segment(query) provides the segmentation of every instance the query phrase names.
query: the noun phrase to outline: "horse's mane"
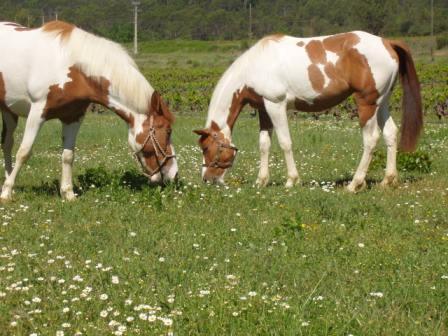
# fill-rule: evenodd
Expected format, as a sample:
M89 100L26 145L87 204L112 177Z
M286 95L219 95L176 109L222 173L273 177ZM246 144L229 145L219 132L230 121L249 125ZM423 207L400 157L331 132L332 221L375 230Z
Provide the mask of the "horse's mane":
M100 80L101 76L107 78L110 82L110 91L112 95L120 98L125 105L138 113L146 113L154 90L145 78L140 72L134 61L123 47L116 43L101 37L96 36L81 29L73 26L72 30L67 34L66 33L70 25L66 23L56 21L43 26L43 31L55 33L61 37L62 45L70 60L86 75Z

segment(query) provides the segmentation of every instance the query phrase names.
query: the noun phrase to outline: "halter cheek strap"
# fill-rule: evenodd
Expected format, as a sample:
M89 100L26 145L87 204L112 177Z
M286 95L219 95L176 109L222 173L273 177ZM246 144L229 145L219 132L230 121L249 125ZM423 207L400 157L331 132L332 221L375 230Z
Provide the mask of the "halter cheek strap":
M207 167L216 168L227 169L232 167L237 153L238 152L238 148L232 145L227 144L220 141L218 143L218 150L212 162L208 163L209 164L204 163L202 167ZM220 163L221 155L224 149L230 149L235 151L234 155L233 156L229 162Z
M142 174L147 177L150 178L160 172L160 174L163 167L164 167L169 159L177 157L175 155L171 155L167 154L160 144L155 135L155 129L153 125L153 116L150 116L150 121L149 130L147 136L144 141L141 148L137 151L132 154L136 160L140 165L142 170ZM143 151L143 150L150 140L154 149L156 157L158 167L154 170L153 170L145 165L138 154ZM159 160L159 156L161 156L163 160Z

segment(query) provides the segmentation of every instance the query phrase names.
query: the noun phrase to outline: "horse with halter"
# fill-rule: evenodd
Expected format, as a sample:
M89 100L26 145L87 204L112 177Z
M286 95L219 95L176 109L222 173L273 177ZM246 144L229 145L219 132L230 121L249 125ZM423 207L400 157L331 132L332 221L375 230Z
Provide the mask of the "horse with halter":
M18 172L30 155L32 146L40 128L46 120L57 118L62 122L63 132L62 175L60 190L62 197L67 200L74 199L72 176L75 140L85 113L90 103L98 103L112 110L128 124L128 142L145 175L153 182L169 181L175 179L178 170L174 150L171 141L171 128L174 118L159 93L155 91L140 72L132 59L122 47L111 41L93 35L65 22L52 21L37 29L29 29L13 23L0 23L0 39L2 46L2 52L0 58L0 107L2 114L3 126L1 143L4 155L6 177L0 197L3 201L11 199L13 186ZM14 169L12 163L13 132L16 128L19 115L27 118L23 139L17 153Z
M225 173L232 165L237 151L231 140L233 127L244 105L249 104L258 110L260 122L260 140L261 163L257 181L258 185L264 186L269 182L268 160L272 131L275 130L286 160L288 176L286 187L291 187L300 180L294 161L287 117L287 109L310 112L322 111L338 104L353 94L357 105L364 146L363 155L352 181L347 187L350 192L357 192L366 186L365 179L375 146L382 132L387 148L387 161L385 175L381 185L385 186L397 183L396 155L397 151L397 128L389 112L388 102L394 85L399 74L403 88L403 111L401 141L401 150L414 151L423 124L420 86L411 54L405 43L385 39L360 31L329 36L302 38L280 35L274 35L263 38L234 62L224 74L216 86L209 106L206 128L194 131L201 136L199 142L203 152L202 176L205 181L223 183Z

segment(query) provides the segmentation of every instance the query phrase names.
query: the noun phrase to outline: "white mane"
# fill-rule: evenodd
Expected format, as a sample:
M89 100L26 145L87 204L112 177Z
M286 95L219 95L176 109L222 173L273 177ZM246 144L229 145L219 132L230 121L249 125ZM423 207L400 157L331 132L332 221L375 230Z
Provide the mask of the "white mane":
M68 51L69 59L75 64L88 76L97 77L95 78L103 77L109 80L111 85L110 90L111 95L119 98L124 105L138 113L145 113L154 90L145 78L140 72L134 61L128 54L124 48L118 44L109 40L94 35L75 27L68 39L63 44L64 48Z

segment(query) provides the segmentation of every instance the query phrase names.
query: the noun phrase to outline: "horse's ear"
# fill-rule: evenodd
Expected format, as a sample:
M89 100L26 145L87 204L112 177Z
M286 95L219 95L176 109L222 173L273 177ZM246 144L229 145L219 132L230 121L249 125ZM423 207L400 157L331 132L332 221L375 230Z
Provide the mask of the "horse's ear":
M198 130L193 130L193 132L201 136L201 137L205 137L209 135L210 135L210 131L207 129L202 129Z
M218 131L219 133L220 129L216 122L212 121L211 124L211 129L214 131Z
M160 114L162 113L161 106L161 98L160 94L156 91L154 91L151 98L151 103L149 111L149 113Z

